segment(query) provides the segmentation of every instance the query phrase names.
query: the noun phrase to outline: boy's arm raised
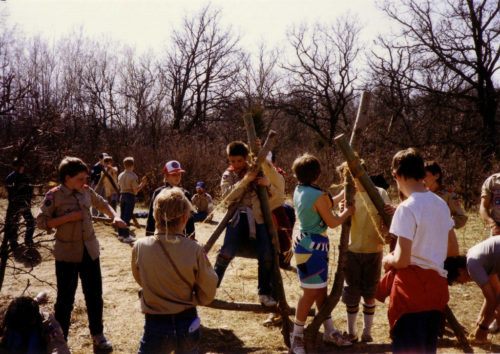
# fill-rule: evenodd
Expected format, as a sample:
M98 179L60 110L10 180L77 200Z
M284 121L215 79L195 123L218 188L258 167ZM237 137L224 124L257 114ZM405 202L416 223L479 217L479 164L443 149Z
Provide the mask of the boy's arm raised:
M353 215L355 210L354 206L349 206L343 210L341 214L337 216L333 214L330 208L330 201L327 195L323 194L318 198L314 204L314 209L319 213L321 217L328 227L333 228L338 226L345 222L349 216Z

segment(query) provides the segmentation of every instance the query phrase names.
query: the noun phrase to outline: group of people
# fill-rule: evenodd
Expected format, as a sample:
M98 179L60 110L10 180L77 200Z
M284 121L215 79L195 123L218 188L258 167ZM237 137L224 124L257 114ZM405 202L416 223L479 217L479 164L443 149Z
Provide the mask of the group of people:
M227 226L223 244L212 267L202 248L195 240L194 221L211 219L212 201L201 181L196 184L197 193L193 197L179 186L183 170L177 160L168 161L163 168L165 185L154 191L151 201L145 237L135 240L132 252L132 274L141 289L139 293L142 311L145 315L144 333L140 341L139 353L179 351L196 351L200 340L200 319L195 307L212 301L230 263L246 239L254 240L258 259L258 297L263 306L277 306L276 296L271 275L274 264L273 250L269 232L265 224L256 188L264 188L267 192L280 242L280 267L287 268L294 255L302 295L298 301L291 340L291 353L305 353L303 334L308 312L314 303L319 309L327 297L329 242L326 229L337 227L351 217L350 240L344 269L345 279L342 300L346 306L347 328L345 332L335 327L331 318L324 320L323 341L342 347L358 341L371 342L376 299L390 298L388 315L394 352L435 352L442 317L449 297L448 282L474 280L482 289L485 299L473 336L478 340L485 340L489 326L500 314L498 273L500 265L500 238L492 237L470 249L466 257L460 256L454 228L462 227L467 219L454 193L442 186L443 174L437 162L426 163L413 147L394 154L391 169L401 197L399 205L393 207L384 188L376 188L385 203L384 212L393 216L391 226L385 227L360 181L354 177L356 192L353 205L345 203L342 192L332 197L317 185L321 172L321 162L313 155L305 154L295 159L292 169L298 183L293 196L295 211L300 222L300 231L292 236L295 215L293 207L285 203L284 172L273 164L272 156L262 164L262 172L250 168L248 146L240 141L232 141L226 148L229 166L221 176L222 199L239 204ZM39 228L55 233L54 255L56 264L57 294L54 317L65 340L68 335L75 293L79 276L85 298L93 344L98 349L111 350L112 346L103 333L102 281L99 256L99 244L92 225L92 207L112 218L123 240L131 237L128 231L137 193L144 184L133 172L134 161L131 157L124 160L125 171L117 177L121 211L120 217L109 202L86 184L90 171L81 159L66 156L58 167L60 183L46 194L36 219ZM500 235L500 174L495 174L482 187L480 214L491 227L491 236ZM358 338L357 319L362 297L363 331ZM383 245L394 238L392 251L383 257ZM246 183L242 193L232 193L244 179ZM203 210L201 215L194 214L193 204ZM226 200L225 196L236 195L237 200ZM5 338L8 325L1 327ZM344 175L347 166L341 166L340 170ZM383 267L386 275L380 280ZM337 206L340 212L331 212Z

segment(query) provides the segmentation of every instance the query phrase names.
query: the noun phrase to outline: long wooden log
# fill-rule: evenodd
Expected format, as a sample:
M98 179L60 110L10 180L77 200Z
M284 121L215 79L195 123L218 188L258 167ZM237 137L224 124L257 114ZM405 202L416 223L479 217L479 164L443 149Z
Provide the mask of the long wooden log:
M392 217L391 215L386 214L383 208L385 203L376 188L369 176L361 165L358 157L357 157L342 133L334 139L337 145L337 146L344 156L348 164L350 170L353 176L358 179L366 191L370 199L376 208L386 226L389 228L391 223Z
M354 138L359 131L361 131L366 125L368 121L368 111L371 99L371 95L369 91L363 91L360 99L360 103L358 107L358 110L356 118L349 143L352 147L354 142Z
M279 313L279 309L276 307L266 307L261 304L251 303L247 303L229 302L221 300L215 299L209 304L205 306L207 307L224 310L239 311L243 311L259 313ZM308 316L315 316L315 310L311 309L308 314ZM293 316L296 310L295 308L290 308L290 312Z
M319 329L321 325L327 318L331 316L331 313L338 303L342 292L344 281L344 267L350 231L350 217L342 226L340 240L338 248L339 250L338 262L333 285L328 297L327 298L318 313L314 318L311 324L307 326L304 332L304 337L306 348L311 349L315 347L316 340ZM352 205L354 197L354 182L348 172L345 177L345 185L344 192L346 203Z
M282 336L283 334L285 344L290 348L290 333L292 326L289 316L290 316L290 308L287 302L280 270L279 265L279 240L277 231L273 220L266 187L262 186L257 186L257 191L265 223L272 242L274 256L273 273L273 277L274 289L277 297L278 307L280 313L282 317ZM251 114L246 114L244 117L244 121L250 145L252 151L256 152L257 149L256 144L256 135L253 118ZM263 149L258 153L260 158L263 154L267 158L268 152ZM257 162L258 168L264 160L259 163L258 159Z

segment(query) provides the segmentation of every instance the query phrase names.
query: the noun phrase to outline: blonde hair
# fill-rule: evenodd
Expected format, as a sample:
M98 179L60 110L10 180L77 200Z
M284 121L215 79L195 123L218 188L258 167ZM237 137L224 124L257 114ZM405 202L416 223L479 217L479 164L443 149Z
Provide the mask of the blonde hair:
M186 197L181 189L176 187L175 187L162 190L154 200L154 207L153 214L156 224L156 229L163 232L167 231L175 232L180 231L179 226L181 222L181 217L189 214L193 209L191 203Z

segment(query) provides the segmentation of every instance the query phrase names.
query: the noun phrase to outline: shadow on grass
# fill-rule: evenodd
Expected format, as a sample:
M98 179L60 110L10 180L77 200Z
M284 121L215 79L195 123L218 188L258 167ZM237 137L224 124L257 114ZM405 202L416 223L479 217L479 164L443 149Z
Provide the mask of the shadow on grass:
M244 342L235 335L232 330L213 328L208 328L201 325L201 340L199 348L200 353L214 352L219 353L247 353L262 350L265 348L244 347Z

